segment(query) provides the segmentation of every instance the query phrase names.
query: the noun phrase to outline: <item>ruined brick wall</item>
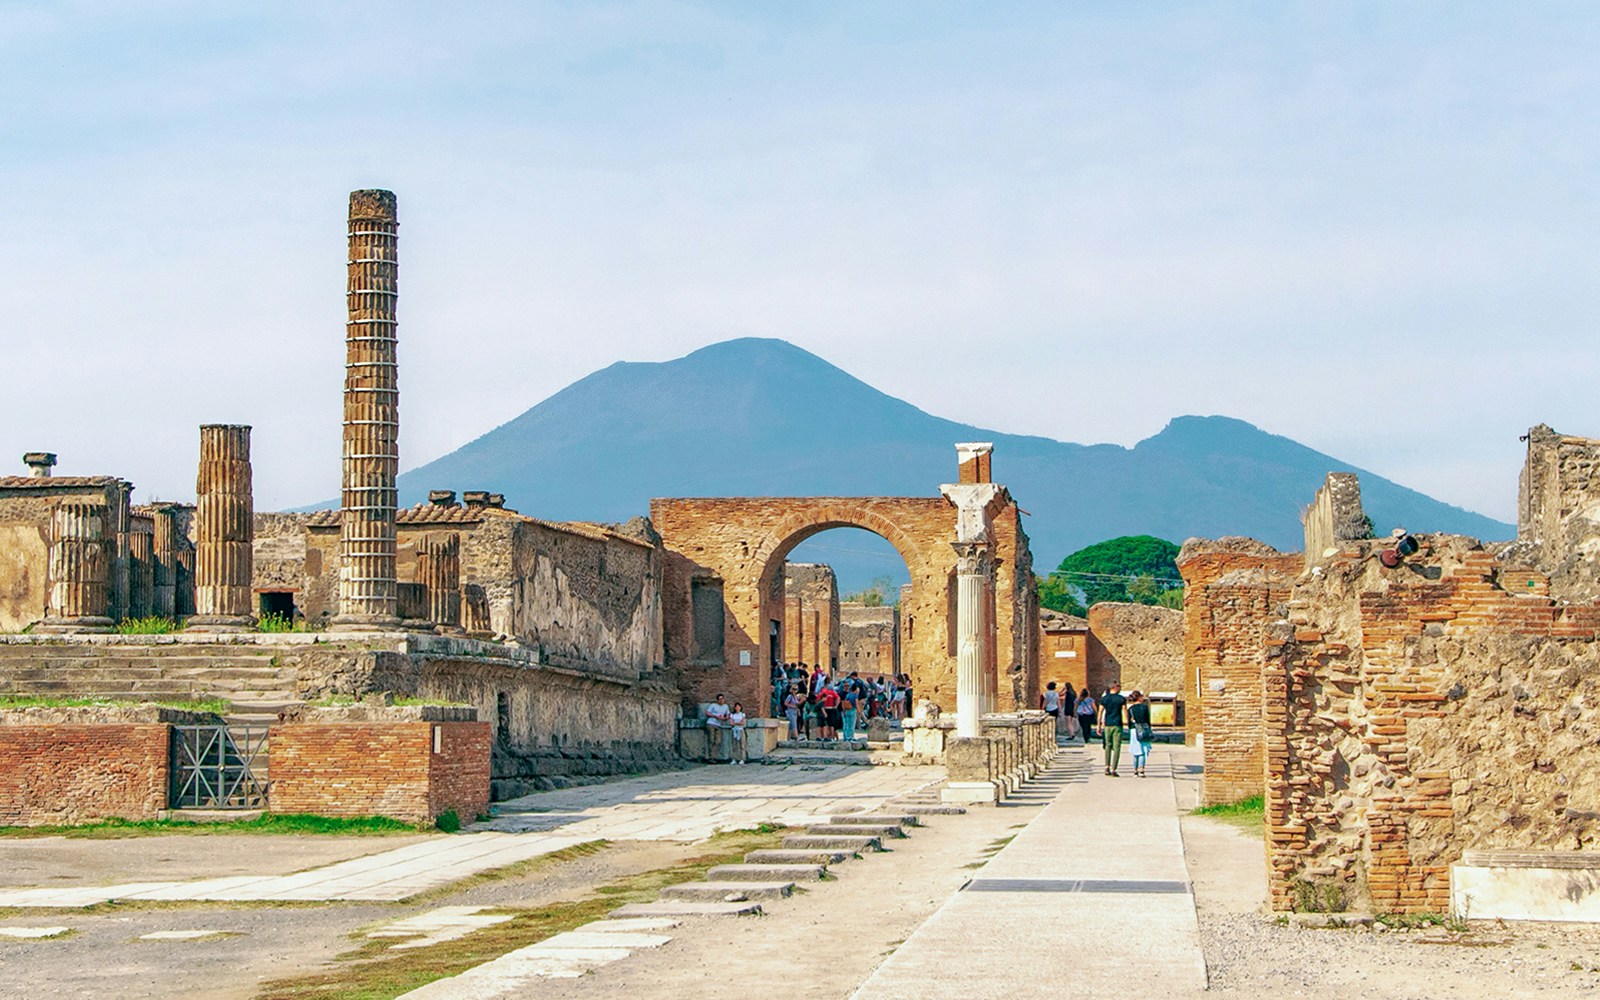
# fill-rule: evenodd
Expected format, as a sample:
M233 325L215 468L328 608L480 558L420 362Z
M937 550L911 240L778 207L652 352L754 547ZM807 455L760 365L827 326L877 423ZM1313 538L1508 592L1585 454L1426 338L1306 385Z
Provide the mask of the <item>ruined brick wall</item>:
M1081 692L1088 681L1088 624L1087 620L1055 611L1046 611L1041 614L1040 661L1040 692L1053 680L1062 691L1069 683L1075 692Z
M1530 555L1528 561L1550 577L1552 593L1559 600L1588 601L1600 598L1600 440L1558 434L1545 424L1529 430L1525 463L1519 483L1518 544Z
M275 812L349 817L379 815L413 823L429 823L451 808L467 823L488 810L491 737L488 722L353 721L349 722L297 722L273 726L269 734L271 791L269 800ZM435 750L435 729L439 748Z
M1152 691L1178 692L1182 698L1184 674L1184 613L1175 609L1133 603L1101 602L1088 609L1087 658L1087 678L1091 688L1098 693L1114 682L1120 683L1125 693L1137 690L1147 694Z
M892 675L897 672L896 667L900 627L898 610L892 606L871 606L848 602L840 605L840 671L845 674L855 671L863 676Z
M991 603L998 640L994 652L992 669L997 670L998 688L997 710L1003 712L1036 709L1040 675L1038 640L1040 628L1040 609L1029 541L1021 522L1022 510L1012 501L1006 504L994 517L996 558L995 597Z
M1184 617L1184 685L1187 739L1192 743L1203 732L1204 777L1201 791L1205 804L1227 803L1263 793L1266 738L1263 717L1263 674L1271 625L1282 618L1291 585L1304 566L1301 553L1284 553L1256 540L1236 537L1217 540L1191 539L1185 542L1176 561L1185 584Z
M831 566L788 562L783 569L783 596L782 661L787 662L802 662L814 667L822 664L832 671L838 669L840 654L840 603L836 579Z
M1367 538L1371 533L1362 505L1358 477L1352 473L1330 472L1316 493L1313 502L1303 515L1306 564L1310 565L1319 561L1343 541Z
M86 724L0 725L0 826L68 825L103 819L151 820L167 807L170 743L170 725L154 724Z
M918 698L928 698L953 712L955 697L955 651L950 644L951 589L954 570L954 509L944 498L876 498L716 498L652 500L651 519L669 549L684 560L673 573L676 581L696 574L721 581L726 607L726 638L722 671L669 659L691 700L701 702L719 690L749 706L767 704L771 622L782 620L781 588L775 586L786 555L803 540L832 527L857 527L877 533L896 547L911 573L911 591L902 604L902 671L910 674ZM1006 681L999 685L1001 711L1016 707L1018 685L1037 680L1037 648L1034 636L1016 637L1015 628L1038 628L1030 559L1014 502L996 518L997 576L993 614L1001 638L990 651L991 662L1005 661ZM668 638L668 650L679 654L685 643ZM682 621L681 613L667 616L669 630Z
M1600 843L1600 605L1555 603L1542 576L1526 566L1512 546L1486 546L1458 536L1417 536L1423 548L1394 570L1383 567L1376 556L1385 542L1352 542L1295 587L1267 672L1269 874L1274 908L1293 908L1298 883L1335 882L1377 912L1443 912L1449 905L1449 868L1466 849L1587 850Z

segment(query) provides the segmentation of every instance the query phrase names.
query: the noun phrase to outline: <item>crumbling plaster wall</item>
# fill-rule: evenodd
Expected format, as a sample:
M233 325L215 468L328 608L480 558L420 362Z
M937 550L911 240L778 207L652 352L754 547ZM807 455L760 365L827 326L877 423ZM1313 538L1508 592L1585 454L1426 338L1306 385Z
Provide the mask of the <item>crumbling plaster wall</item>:
M1275 909L1294 908L1298 883L1334 882L1376 912L1443 912L1449 907L1449 866L1471 848L1586 850L1600 845L1600 605L1561 605L1550 599L1546 581L1507 547L1455 536L1418 536L1422 549L1392 570L1376 558L1383 542L1350 542L1295 586L1286 620L1275 625L1264 687L1268 734L1267 807L1270 888Z
M1526 459L1519 483L1518 548L1527 552L1529 561L1550 577L1553 596L1559 600L1588 601L1600 598L1600 440L1563 435L1542 424L1529 430Z

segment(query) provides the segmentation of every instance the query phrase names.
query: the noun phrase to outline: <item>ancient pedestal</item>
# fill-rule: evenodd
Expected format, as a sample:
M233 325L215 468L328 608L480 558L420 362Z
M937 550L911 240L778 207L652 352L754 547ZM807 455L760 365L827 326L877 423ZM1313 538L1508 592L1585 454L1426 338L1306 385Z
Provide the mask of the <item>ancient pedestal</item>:
M204 425L201 429L201 450L197 484L195 567L195 612L185 627L200 631L245 631L254 629L252 580L253 570L253 518L252 477L249 455L250 427L238 425Z
M34 631L51 633L106 632L111 630L107 581L110 564L108 538L108 509L100 504L65 502L56 506L52 512L48 569L49 595L45 618Z
M463 633L461 617L460 566L460 538L458 533L431 533L423 537L417 548L417 579L426 589L429 616L442 634Z
M967 805L992 805L999 801L1002 787L995 780L994 744L989 738L981 736L970 738L956 736L945 742L945 765L949 781L941 788L941 800L947 803Z
M383 190L360 190L350 195L348 224L346 371L344 402L339 611L330 627L343 631L368 631L399 627L396 566L396 480L398 468L397 289L397 216L395 195Z

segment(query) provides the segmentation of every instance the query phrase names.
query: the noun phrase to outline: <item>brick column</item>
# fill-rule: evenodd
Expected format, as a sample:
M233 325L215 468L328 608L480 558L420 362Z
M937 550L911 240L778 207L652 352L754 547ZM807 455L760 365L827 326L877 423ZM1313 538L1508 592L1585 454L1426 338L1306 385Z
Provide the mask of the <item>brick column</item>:
M417 580L426 587L429 617L442 633L461 633L460 548L460 537L458 533L431 533L423 537L417 548Z
M249 454L250 427L239 425L202 425L201 450L197 482L195 578L195 614L185 626L201 631L247 631L256 624L252 613L253 539L252 477Z
M102 504L67 502L55 506L51 518L51 541L48 566L49 598L45 619L34 631L57 633L110 631L108 580L110 557L107 535L108 509Z
M398 467L397 290L397 216L395 195L384 190L359 190L350 194L348 224L346 374L344 393L343 465L342 473L339 613L331 625L335 630L362 631L399 628L396 562L396 480Z

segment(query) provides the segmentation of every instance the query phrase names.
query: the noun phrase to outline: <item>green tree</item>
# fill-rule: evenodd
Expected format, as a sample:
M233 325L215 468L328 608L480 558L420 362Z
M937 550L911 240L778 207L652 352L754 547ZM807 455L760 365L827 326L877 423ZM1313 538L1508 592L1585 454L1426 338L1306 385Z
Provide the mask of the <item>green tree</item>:
M1146 535L1120 537L1089 546L1066 557L1041 586L1041 605L1054 607L1046 602L1046 586L1050 587L1051 599L1062 592L1071 595L1084 608L1106 601L1129 602L1181 607L1182 595L1181 581L1175 561L1180 546L1166 540Z
M869 607L898 606L899 600L899 588L895 586L893 579L887 576L882 576L873 579L870 585L863 590L843 595L840 601L858 603Z
M1037 577L1039 599L1041 607L1081 617L1086 614L1086 609L1075 592L1066 582L1066 578L1055 576Z

